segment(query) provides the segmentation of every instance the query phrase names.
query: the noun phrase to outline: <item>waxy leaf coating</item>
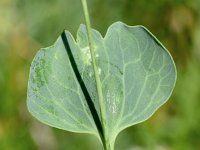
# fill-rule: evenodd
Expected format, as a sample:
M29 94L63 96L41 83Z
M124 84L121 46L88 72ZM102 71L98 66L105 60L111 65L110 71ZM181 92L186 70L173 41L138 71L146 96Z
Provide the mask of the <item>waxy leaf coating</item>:
M51 47L41 49L36 55L32 63L30 71L30 76L28 84L28 108L32 115L42 122L54 127L74 132L85 133L89 133L95 135L100 139L101 129L104 121L105 127L107 133L105 139L114 143L119 132L128 127L148 119L159 107L167 101L170 96L175 85L176 77L176 69L173 60L169 53L161 43L143 26L128 26L121 22L116 22L110 26L104 38L101 35L98 31L92 30L95 48L95 58L98 69L98 74L100 78L104 105L100 106L97 92L96 83L87 36L86 27L82 24L78 31L76 41L69 32L65 31ZM104 111L105 116L102 117L100 110ZM67 51L71 51L70 55ZM92 101L88 102L89 98Z

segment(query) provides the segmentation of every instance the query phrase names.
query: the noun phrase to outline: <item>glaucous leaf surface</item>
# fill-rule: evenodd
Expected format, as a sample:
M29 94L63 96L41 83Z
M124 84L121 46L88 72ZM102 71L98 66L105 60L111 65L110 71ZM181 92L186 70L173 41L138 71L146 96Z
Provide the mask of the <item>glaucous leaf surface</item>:
M119 132L128 127L148 119L161 105L165 103L171 94L175 84L176 78L176 71L174 63L171 56L161 43L143 26L128 26L121 22L116 22L110 26L104 38L101 35L98 31L94 30L92 32L95 45L95 57L101 82L101 86L103 93L104 106L99 105L95 79L88 42L86 29L85 25L81 25L78 31L76 41L69 32L65 31L65 35L80 75L90 96L101 122L105 121L105 126L108 137L104 137L114 143L116 137ZM72 63L64 45L64 41L60 36L53 46L39 50L32 63L30 71L30 76L28 86L28 108L32 115L42 122L54 127L74 132L85 133L90 133L99 137L98 128L91 111L88 105L79 81L76 77ZM101 120L100 106L106 115L102 117L106 120Z

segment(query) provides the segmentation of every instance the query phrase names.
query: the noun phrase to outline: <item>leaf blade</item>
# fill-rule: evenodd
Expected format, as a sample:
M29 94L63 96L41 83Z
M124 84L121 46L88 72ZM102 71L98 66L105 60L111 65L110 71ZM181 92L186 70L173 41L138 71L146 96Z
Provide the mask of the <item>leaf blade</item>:
M117 58L111 63L118 66L119 70L123 70L123 74L129 71L130 77L133 73L137 78L133 79L134 76L126 82L121 82L125 84L125 88L123 91L127 91L132 86L131 92L124 92L124 95L128 97L123 103L127 103L125 108L124 110L132 109L127 106L131 106L136 108L138 104L137 105L137 100L134 99L138 94L145 99L144 95L142 91L151 91L150 87L145 89L144 83L145 85L147 81L150 82L146 85L155 84L157 83L151 83L150 80L144 77L147 71L149 76L157 71L161 65L160 63L161 61L162 55L167 59L163 62L165 63L169 62L168 66L162 67L160 76L164 76L165 70L170 70L170 67L172 72L167 75L170 76L161 82L165 84L168 80L169 83L168 91L165 92L165 98L161 97L161 101L156 105L150 110L150 106L147 107L149 111L147 116L144 114L136 120L131 122L130 120L131 116L137 116L143 108L137 109L136 113L131 113L127 111L123 112L122 118L127 114L131 114L127 121L129 120L130 123L119 125L119 131L113 131L116 136L122 130L137 123L141 122L149 118L159 107L165 103L171 94L173 89L175 85L176 77L176 69L173 60L171 56L163 45L145 28L141 26L133 26L135 27L128 26L120 22L117 22L110 26L106 35L104 39L105 41L109 37L118 37L115 35L111 36L111 34L115 34L120 31L126 32L126 35L130 34L134 34L135 37L132 37L134 42L129 42L130 47L129 51L134 51L135 56L129 52L127 56L126 48L121 48L126 52L120 52L125 54L125 60L121 61L122 58ZM151 47L155 47L155 53L159 52L161 53L160 57L155 58L155 54L149 50L148 45ZM117 40L113 41L113 38L107 43L109 44L111 40L117 48L121 47L123 44L116 46L119 42ZM143 105L141 99L143 98L138 98L141 106L142 105L145 106L147 102L143 100ZM125 70L122 65L123 61L125 62L127 68L129 67L131 69ZM144 81L142 89L138 90L141 85L140 81ZM146 55L140 56L142 55L137 53L139 48L140 53L147 53ZM119 77L121 71L114 71ZM147 38L148 40L149 38L147 46L144 44ZM128 38L121 36L123 40ZM113 56L114 52L113 52L108 55ZM146 92L145 96L151 94ZM149 59L150 56L154 57L153 59ZM128 94L132 93L132 96L128 96ZM150 65L154 64L153 69ZM158 97L154 96L156 99L160 99ZM115 52L116 52L116 48L113 48ZM142 63L138 62L142 59ZM129 62L126 62L128 60L133 60ZM128 103L128 102L132 100L132 103ZM117 54L118 57L121 54ZM148 57L148 60L144 59ZM126 90L126 84L128 89ZM115 121L114 124L118 124ZM135 43L135 48L133 43ZM134 58L129 58L132 56ZM162 90L158 92L163 92ZM159 77L156 78L159 80ZM120 65L118 65L120 61ZM112 48L108 49L111 50ZM171 80L170 78L171 75ZM135 89L134 87L135 84ZM168 85L163 85L166 86ZM159 87L162 88L164 87Z
M104 38L101 35L98 31L92 29L92 34L94 39L95 53L94 52L103 93L103 108L105 116L101 116L100 108L94 72L92 65L87 36L86 27L82 24L77 33L76 42L69 32L65 32L72 54L68 58L64 44L60 37L53 47L45 49L47 55L36 55L36 59L41 61L34 60L32 66L37 63L42 65L37 68L32 67L30 74L28 94L33 94L28 96L28 107L30 112L41 121L49 125L69 131L84 133L90 133L95 135L99 138L106 135L105 140L113 145L118 134L123 130L128 127L146 120L153 115L154 112L169 99L175 85L176 77L176 68L171 56L164 46L158 41L152 33L142 26L128 26L121 22L116 22L110 26ZM45 83L46 78L48 79L46 84L50 88L39 88L39 92L48 100L45 101L40 95L39 99L37 94L32 92L37 88ZM86 93L88 92L91 101L94 105L93 111L88 104ZM77 66L76 72L71 64L70 57L74 57L74 61ZM105 125L106 133L102 132L102 121L106 121ZM65 105L59 100L61 97L65 97ZM48 63L47 67L44 62L39 59L45 59ZM77 71L79 73L79 77L75 76ZM85 90L81 88L84 82ZM53 112L53 114L51 109L55 109L57 113ZM38 82L38 86L34 85L34 82ZM96 118L99 118L99 123L97 123ZM43 110L40 106L45 106ZM37 105L32 103L36 101ZM50 113L53 118L49 117ZM38 114L38 109L41 112Z
M44 49L40 50L33 61L30 71L30 75L28 87L28 106L29 110L35 117L44 122L43 118L41 118L42 110L35 110L31 109L32 103L30 102L42 102L41 98L31 97L34 95L33 91L39 91L45 95L48 100L44 105L46 110L54 109L55 113L57 112L60 118L66 117L72 125L71 127L65 126L63 129L75 132L79 132L96 134L96 127L93 121L91 116L90 111L87 106L85 99L74 74L71 66L61 38L59 38L55 44L51 47ZM47 122L46 123L52 126L57 127L61 125L55 124L52 120L51 123ZM68 113L62 114L67 111L70 111L69 115L72 118L79 118L77 119L70 120L67 114ZM49 88L45 87L43 83L47 82L46 85L50 86L51 92L53 93L49 92ZM52 79L53 77L57 80L60 80L59 84ZM81 124L87 127L83 128ZM36 111L40 111L39 115ZM60 108L64 111L59 111ZM50 98L53 99L50 102ZM63 84L61 87L61 82ZM49 104L49 108L47 107ZM71 109L74 107L75 109ZM50 117L49 118L51 121Z

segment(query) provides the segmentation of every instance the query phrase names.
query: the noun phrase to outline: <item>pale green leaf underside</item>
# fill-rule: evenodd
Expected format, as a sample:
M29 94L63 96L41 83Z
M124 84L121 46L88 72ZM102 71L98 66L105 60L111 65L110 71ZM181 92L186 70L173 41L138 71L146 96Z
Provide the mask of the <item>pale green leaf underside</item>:
M95 44L95 49L96 59L104 97L104 104L106 113L106 127L110 137L105 137L114 141L118 133L122 130L128 127L148 119L161 105L165 103L171 94L175 84L176 78L176 71L174 63L169 53L163 46L147 29L142 26L128 26L120 22L116 22L110 26L104 39L97 30L93 30L93 36ZM29 82L28 87L28 109L37 119L51 126L73 132L88 133L94 134L98 136L98 130L95 123L75 75L61 37L60 36L53 46L40 50L35 57L31 65ZM100 115L100 111L96 89L96 84L94 76L94 72L92 67L85 26L81 25L78 31L76 42L69 32L65 32L67 38L72 52L82 78L95 106L98 115Z

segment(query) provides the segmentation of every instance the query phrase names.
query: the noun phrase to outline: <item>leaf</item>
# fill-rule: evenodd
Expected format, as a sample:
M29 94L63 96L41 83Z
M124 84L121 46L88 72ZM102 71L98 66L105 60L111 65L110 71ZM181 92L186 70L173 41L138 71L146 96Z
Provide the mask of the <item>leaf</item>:
M54 127L74 132L85 133L90 133L107 142L113 147L116 138L120 131L128 127L146 120L162 105L165 103L170 96L175 85L176 77L176 70L175 65L169 53L159 41L143 26L128 26L119 21L110 26L104 38L101 35L97 30L92 31L95 47L95 57L97 65L103 93L103 101L104 105L100 107L96 87L96 83L88 44L86 28L83 24L78 30L76 42L71 34L67 31L60 36L53 46L39 50L32 63L30 71L30 76L28 84L28 108L32 115L42 122ZM100 115L105 114L105 116Z

